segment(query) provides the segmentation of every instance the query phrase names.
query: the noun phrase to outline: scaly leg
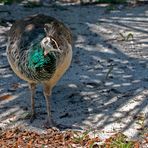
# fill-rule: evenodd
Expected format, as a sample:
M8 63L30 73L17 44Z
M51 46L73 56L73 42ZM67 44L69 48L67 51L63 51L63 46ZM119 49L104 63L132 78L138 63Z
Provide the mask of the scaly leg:
M48 127L46 128L55 126L53 120L52 121L51 108L51 102L50 98L51 100L50 96L51 98L51 93L52 89L49 85L45 84L44 85L44 94L46 102L47 112L47 120L45 124L45 127Z
M57 129L57 128L61 129L72 128L71 126L67 126L60 124L55 123L52 119L51 110L51 102L50 98L51 100L51 95L52 89L49 85L45 84L44 85L44 95L46 100L47 114L48 114L46 124L45 122L45 127L48 128L52 127Z
M31 121L32 123L35 118L35 92L36 84L34 83L29 83L29 87L31 92L31 114L30 123Z

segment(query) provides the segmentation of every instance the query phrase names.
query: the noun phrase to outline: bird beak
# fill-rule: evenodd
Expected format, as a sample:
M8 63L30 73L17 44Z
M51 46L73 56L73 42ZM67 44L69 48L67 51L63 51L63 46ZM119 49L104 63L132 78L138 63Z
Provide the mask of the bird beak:
M46 56L49 52L49 50L44 48L44 56Z

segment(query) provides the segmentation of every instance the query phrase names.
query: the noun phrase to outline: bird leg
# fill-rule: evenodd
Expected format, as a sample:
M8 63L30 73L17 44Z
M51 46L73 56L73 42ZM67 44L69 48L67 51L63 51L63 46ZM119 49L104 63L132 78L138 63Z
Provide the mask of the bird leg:
M50 98L51 100L51 95L52 89L48 84L44 84L44 95L46 100L47 114L47 119L44 125L46 127L44 128L49 128L62 129L71 128L71 126L67 126L60 124L58 124L55 122L54 121L52 118L51 111L51 102Z
M55 126L53 120L52 121L51 108L51 91L52 89L49 85L45 84L44 85L44 94L46 102L47 112L47 120L45 124L45 127L49 128L50 127L54 127Z
M30 123L31 121L32 123L35 118L35 92L36 84L34 83L30 83L29 86L31 93L31 112Z

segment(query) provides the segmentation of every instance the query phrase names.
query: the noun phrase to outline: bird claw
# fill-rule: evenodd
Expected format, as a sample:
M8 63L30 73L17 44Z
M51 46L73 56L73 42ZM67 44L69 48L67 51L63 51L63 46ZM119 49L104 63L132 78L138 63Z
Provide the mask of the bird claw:
M44 123L44 127L48 129L49 128L53 128L57 129L56 124L53 120L52 120L46 119L48 120Z
M67 129L71 129L73 127L71 126L60 124L59 125L58 123L57 128L61 130Z
M61 124L58 124L52 120L48 120L44 123L44 127L48 129L48 128L52 128L58 130L70 129L73 127Z
M36 119L36 115L34 114L32 114L30 118L30 123L31 123Z

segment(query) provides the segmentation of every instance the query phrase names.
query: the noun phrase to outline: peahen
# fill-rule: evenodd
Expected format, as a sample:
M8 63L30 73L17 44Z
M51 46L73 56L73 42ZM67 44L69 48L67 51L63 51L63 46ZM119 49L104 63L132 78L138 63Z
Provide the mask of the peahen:
M47 119L46 126L51 127L55 125L52 119L51 110L51 101L50 99L53 87L55 86L58 81L66 71L69 67L71 62L72 56L72 36L70 31L63 23L52 17L43 15L41 14L25 17L24 19L18 20L13 24L9 32L8 38L7 53L7 57L9 62L12 69L16 74L18 76L22 79L28 82L31 92L31 121L35 116L35 91L36 85L40 83L43 84L43 92L46 100L47 114Z

